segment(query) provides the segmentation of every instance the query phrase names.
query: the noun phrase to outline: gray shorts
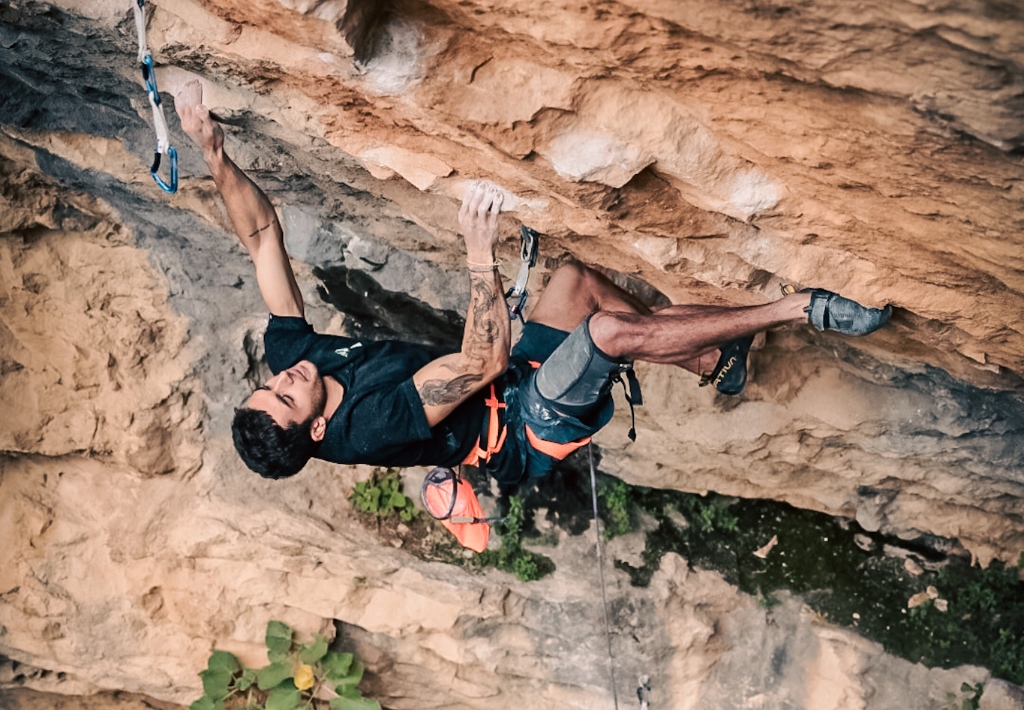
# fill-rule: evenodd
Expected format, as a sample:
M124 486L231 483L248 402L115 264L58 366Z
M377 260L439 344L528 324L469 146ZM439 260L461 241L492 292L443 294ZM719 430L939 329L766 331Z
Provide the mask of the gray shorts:
M541 362L539 369L531 369L506 396L506 401L512 400L514 426L524 459L525 478L542 478L557 462L606 425L614 413L614 403L610 393L613 384L621 374L632 367L631 363L608 356L595 345L589 331L589 318L570 333L537 324L527 323L522 337L512 353L514 363Z

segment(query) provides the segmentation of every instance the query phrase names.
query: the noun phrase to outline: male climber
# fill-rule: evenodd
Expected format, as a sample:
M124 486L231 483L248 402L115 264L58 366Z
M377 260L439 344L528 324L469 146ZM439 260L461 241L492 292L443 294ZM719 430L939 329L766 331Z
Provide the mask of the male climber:
M282 228L268 198L225 154L222 130L202 104L201 84L191 81L178 95L175 103L183 129L201 149L237 235L253 260L258 285L271 316L265 335L266 361L274 375L237 410L233 426L234 443L246 465L267 478L295 475L311 457L334 462L386 466L483 464L500 483L510 486L544 475L553 465L607 423L612 413L611 384L637 360L677 365L698 373L700 361L716 362L712 380L722 393L737 394L746 380L746 354L753 334L780 325L802 323L851 335L865 335L886 323L892 309L871 309L821 289L796 293L766 305L742 307L675 305L653 312L592 268L574 262L555 270L510 356L510 323L494 253L503 195L497 189L478 186L468 191L457 218L465 243L471 298L461 348L455 353L398 341L370 341L315 333L304 317L303 302L284 245Z

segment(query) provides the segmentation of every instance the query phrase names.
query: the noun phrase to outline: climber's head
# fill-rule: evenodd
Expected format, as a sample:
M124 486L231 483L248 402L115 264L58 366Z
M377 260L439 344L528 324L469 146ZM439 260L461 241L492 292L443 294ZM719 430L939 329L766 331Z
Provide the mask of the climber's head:
M324 416L326 397L326 386L315 365L308 361L301 361L289 369L281 371L253 393L244 406L236 411L232 427L235 446L247 466L264 477L279 478L290 476L298 472L315 452L326 431L327 420Z

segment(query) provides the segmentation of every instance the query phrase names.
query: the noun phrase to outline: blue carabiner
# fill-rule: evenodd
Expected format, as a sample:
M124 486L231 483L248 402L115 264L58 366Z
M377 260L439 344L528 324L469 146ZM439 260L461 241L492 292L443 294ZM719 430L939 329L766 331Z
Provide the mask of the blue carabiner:
M160 98L157 86L153 59L151 55L147 53L141 65L143 79L147 90L153 98L154 103L158 106L160 105Z
M165 182L158 174L161 160L161 153L157 150L154 155L154 161L151 167L151 175L160 188L166 192L172 194L176 192L178 184L178 159L176 150L173 146L169 146L167 152L170 162L170 183Z

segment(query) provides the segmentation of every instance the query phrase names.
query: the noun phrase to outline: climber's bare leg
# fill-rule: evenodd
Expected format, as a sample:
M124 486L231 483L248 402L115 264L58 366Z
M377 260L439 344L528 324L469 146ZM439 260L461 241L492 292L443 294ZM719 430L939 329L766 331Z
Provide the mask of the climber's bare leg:
M558 268L552 275L540 298L530 312L528 320L567 332L575 329L587 316L600 310L637 314L651 314L650 309L632 295L617 286L603 274L578 262L571 262Z
M651 315L601 311L595 313L590 322L590 332L596 346L610 356L657 363L674 364L692 363L708 357L718 345L775 327L792 323L806 323L810 293L797 293L772 303L756 306L735 307L699 306L670 307Z
M646 316L669 317L698 317L711 312L733 310L725 307L707 306L675 305L653 311L631 294L622 289L603 274L577 261L562 266L554 272L542 295L530 313L529 320L565 331L572 331L591 314L599 311ZM706 374L716 363L720 354L717 342L687 357L662 361L666 364L673 364L696 374Z

